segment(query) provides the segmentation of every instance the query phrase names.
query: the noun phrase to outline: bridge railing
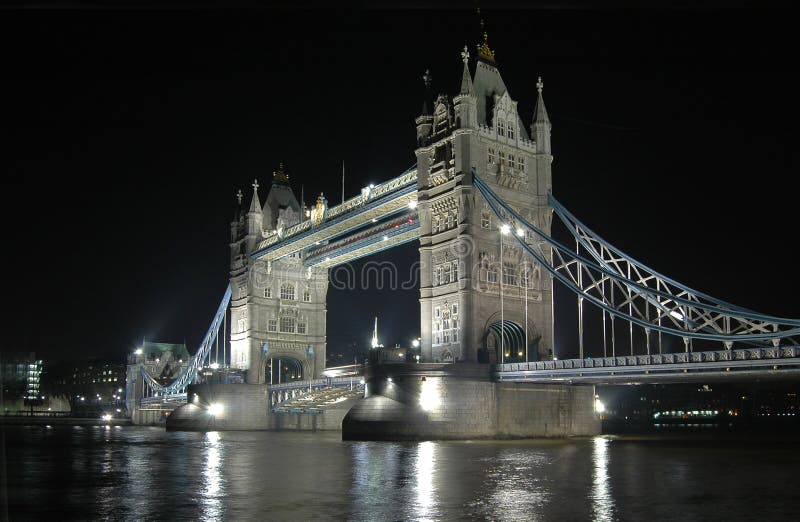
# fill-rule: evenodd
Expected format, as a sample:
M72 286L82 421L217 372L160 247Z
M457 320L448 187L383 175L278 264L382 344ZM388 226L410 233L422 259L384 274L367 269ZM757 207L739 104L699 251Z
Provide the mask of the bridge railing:
M800 358L800 346L786 346L777 348L769 347L713 351L624 356L594 358L541 361L522 363L507 363L499 365L497 371L531 371L613 367L679 364L730 361L765 360Z

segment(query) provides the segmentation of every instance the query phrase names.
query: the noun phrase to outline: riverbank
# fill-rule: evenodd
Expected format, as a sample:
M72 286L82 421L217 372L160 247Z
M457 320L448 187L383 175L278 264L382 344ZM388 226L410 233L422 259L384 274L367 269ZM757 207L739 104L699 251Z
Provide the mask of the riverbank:
M27 416L0 416L0 426L6 425L25 426L50 425L51 426L57 425L61 426L65 425L82 426L127 426L132 425L131 419L121 418L113 418L109 420L104 420L100 418L57 417Z

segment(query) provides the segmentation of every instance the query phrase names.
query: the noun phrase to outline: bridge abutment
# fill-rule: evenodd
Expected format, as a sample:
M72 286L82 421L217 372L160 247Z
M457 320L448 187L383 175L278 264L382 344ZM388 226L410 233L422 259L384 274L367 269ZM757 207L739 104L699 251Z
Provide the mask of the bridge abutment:
M560 437L588 436L600 434L600 421L594 411L594 387L524 383L498 383L490 380L490 365L461 363L457 364L393 364L368 367L366 375L366 397L353 406L343 420L342 435L344 440L437 440L454 439Z

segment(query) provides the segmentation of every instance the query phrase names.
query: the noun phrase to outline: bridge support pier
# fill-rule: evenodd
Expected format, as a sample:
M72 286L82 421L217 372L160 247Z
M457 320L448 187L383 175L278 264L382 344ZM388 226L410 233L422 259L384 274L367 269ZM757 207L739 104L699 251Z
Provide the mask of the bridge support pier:
M561 437L588 436L600 434L600 421L594 410L594 385L581 386L522 383L500 383L490 380L490 365L461 363L457 364L389 364L368 367L366 377L366 397L349 410L342 423L342 435L344 440L438 440L451 439Z

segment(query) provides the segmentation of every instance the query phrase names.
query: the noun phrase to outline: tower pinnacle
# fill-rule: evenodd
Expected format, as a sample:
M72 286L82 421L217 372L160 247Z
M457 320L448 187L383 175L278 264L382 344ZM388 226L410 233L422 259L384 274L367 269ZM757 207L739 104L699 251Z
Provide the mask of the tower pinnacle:
M544 104L542 93L543 89L543 83L540 75L537 80L536 87L538 92L537 97L537 102L535 111L534 116L534 123L544 123L551 124Z
M235 196L237 199L238 204L241 205L243 197L243 193L242 193L241 189L239 189L236 194Z
M469 54L467 46L465 44L463 51L461 52L461 56L464 66L463 70L461 86L460 90L460 94L473 94L473 89L471 76L469 71L468 60L470 55Z
M428 68L426 70L422 78L425 86L425 97L423 103L422 116L427 116L431 114L428 108L428 100L430 97L430 89L432 82L432 77Z
M253 196L250 207L249 212L261 213L262 211L260 203L258 197L258 189L259 185L257 179L254 179L252 184L253 190Z

